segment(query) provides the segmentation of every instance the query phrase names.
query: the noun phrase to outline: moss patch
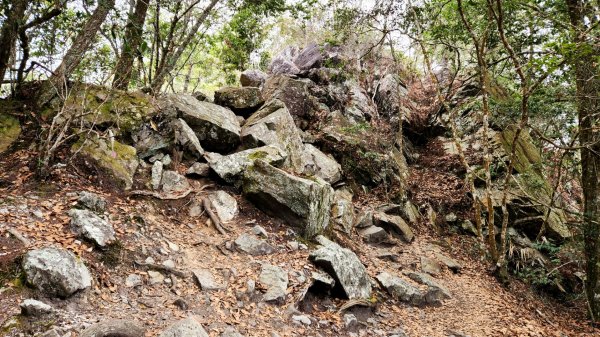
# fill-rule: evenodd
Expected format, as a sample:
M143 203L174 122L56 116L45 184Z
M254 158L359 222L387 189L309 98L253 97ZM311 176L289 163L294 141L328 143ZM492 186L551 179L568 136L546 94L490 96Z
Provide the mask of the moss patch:
M83 120L89 125L94 125L103 128L112 128L119 131L122 134L128 134L135 130L145 121L156 114L157 110L152 103L150 96L141 93L112 90L104 87L84 84L75 84L72 88L64 103L57 99L53 100L41 113L42 118L46 120L50 120L60 111L69 114L83 114Z
M78 140L71 148L72 152L77 152L81 155L89 157L110 174L119 181L121 185L127 189L130 188L133 182L133 176L139 164L135 148L120 143L116 141L111 145L107 144L104 140L95 137L91 137L86 140L82 139Z
M11 116L6 114L0 113L0 153L6 151L14 142L19 136L21 132L20 122L15 118Z

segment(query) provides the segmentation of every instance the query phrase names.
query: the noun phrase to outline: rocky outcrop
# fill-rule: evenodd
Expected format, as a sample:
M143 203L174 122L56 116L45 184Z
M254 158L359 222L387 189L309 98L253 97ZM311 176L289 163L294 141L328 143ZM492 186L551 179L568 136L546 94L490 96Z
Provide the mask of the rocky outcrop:
M333 197L333 190L329 184L318 178L311 180L297 177L275 167L262 160L257 160L253 166L248 168L244 173L243 188L244 195L258 207L268 213L284 219L289 224L300 229L305 237L310 238L320 233L328 226L330 217L330 209Z
M215 96L214 103L229 108L237 114L244 116L246 116L257 110L264 102L259 87L225 87L215 91Z
M161 109L166 110L171 109L175 111L178 117L182 118L190 127L194 132L199 140L203 148L209 151L224 153L231 151L239 145L240 141L240 125L234 113L230 110L215 104L199 101L190 95L180 94L175 94L166 96L161 103Z
M0 153L5 151L14 143L21 133L21 129L19 121L14 117L4 113L0 113Z
M266 102L274 99L278 99L284 103L289 112L292 116L297 126L304 130L309 126L311 122L316 116L318 111L323 109L316 97L312 93L315 88L315 84L308 79L296 79L283 75L269 77L265 83L262 90L262 95Z
M340 294L344 297L350 299L368 299L371 295L371 283L366 269L354 252L346 248L344 248L322 236L318 236L316 240L321 246L316 250L310 253L309 258L313 263L321 268L336 280L335 286Z
M283 167L289 168L296 172L301 173L303 170L303 164L302 159L304 148L300 134L294 123L294 121L288 110L281 101L275 100L269 102L260 110L255 113L247 119L242 129L241 134L243 145L248 148L253 148L266 145L276 145L288 155Z
M22 266L28 283L45 294L45 295L66 298L76 292L91 287L91 276L86 266L76 257L69 251L62 249L48 247L31 251L24 255Z
M139 163L136 153L136 149L132 147L116 141L108 143L105 140L95 136L91 136L78 141L72 146L71 151L77 154L87 161L90 161L89 165L99 167L116 180L114 185L119 185L126 189L130 189L133 183L133 177L138 167Z
M354 207L352 201L353 196L351 191L347 188L343 188L335 191L334 198L331 211L332 220L335 224L339 225L344 232L350 233L354 225Z

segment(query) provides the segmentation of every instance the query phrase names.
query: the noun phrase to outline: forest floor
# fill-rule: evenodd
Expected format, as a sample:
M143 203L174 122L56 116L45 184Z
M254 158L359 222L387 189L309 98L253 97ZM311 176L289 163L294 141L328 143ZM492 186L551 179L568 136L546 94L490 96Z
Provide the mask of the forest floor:
M318 298L308 299L299 312L293 307L306 285L306 276L315 268L308 260L309 249L292 250L289 243L298 239L283 222L265 215L227 187L220 187L207 180L192 181L196 188L211 184L205 191L223 189L237 196L240 213L227 225L228 235L218 233L205 216L190 217L187 212L193 197L168 202L150 197L132 197L99 184L97 180L69 166L55 170L49 183L36 182L28 165L34 158L29 150L19 150L0 159L0 334L11 336L31 335L54 327L64 332L78 331L98 321L124 318L138 320L148 331L147 336L153 336L180 318L195 316L212 336L218 336L230 326L247 336L302 336L402 336L401 332L413 336L598 336L600 332L589 327L581 307L539 295L527 285L515 279L506 288L489 275L486 263L478 258L477 245L473 237L455 234L439 235L429 226L422 224L414 229L416 236L414 243L391 246L374 246L363 243L355 232L348 240L372 277L383 271L394 273L419 270L421 256L432 256L438 251L459 261L463 266L459 274L445 269L436 277L453 295L440 306L414 307L392 299L383 290L376 291L377 305L373 308L354 307L350 309L364 324L347 329L338 308L346 301L340 299ZM21 284L16 271L20 256L28 249L55 244L67 248L84 258L94 277L92 289L78 294L67 300L39 298L40 294ZM98 193L107 199L111 222L115 228L120 245L103 252L77 240L70 230L67 212L76 202L76 194L83 190ZM285 304L267 304L260 301L260 291L248 292L248 281L256 281L264 262L283 267L291 277ZM274 254L255 257L227 249L230 242L243 232L248 232L257 223L268 231L268 242L277 248ZM152 257L157 265L169 259L187 276L171 276L171 282L151 284L157 275L149 275L147 268L134 263ZM20 316L19 302L31 297L43 300L57 309L57 314L42 321ZM214 291L201 290L188 273L199 268L209 269L224 289ZM16 229L31 242L27 248L7 233L8 228ZM144 284L128 288L124 280L131 274L140 275ZM306 314L312 319L310 325L295 322L291 316ZM378 258L383 252L397 254L396 262ZM168 271L157 277L169 277Z

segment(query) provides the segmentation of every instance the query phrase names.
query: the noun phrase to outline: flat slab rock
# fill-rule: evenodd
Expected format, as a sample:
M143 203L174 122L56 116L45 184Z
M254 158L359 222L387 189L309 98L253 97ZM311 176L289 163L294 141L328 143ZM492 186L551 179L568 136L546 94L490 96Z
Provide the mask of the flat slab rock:
M159 333L158 337L209 337L208 333L204 329L201 324L196 321L193 317L190 317L179 321L170 326L160 334Z
M28 316L40 316L52 313L55 310L49 305L40 301L32 299L25 299L20 305L22 314Z
M198 269L193 271L193 274L201 289L208 291L216 290L220 290L224 288L224 286L216 281L211 271L207 269Z
M355 253L348 249L344 248L322 236L318 236L314 239L322 246L309 254L309 258L314 264L320 267L335 279L337 288L342 291L348 299L370 298L371 294L371 284L369 276L366 269Z
M98 246L103 247L115 239L115 232L113 227L108 220L87 209L72 209L67 213L71 218L71 223L76 233L95 243Z
M68 297L78 291L91 287L91 276L86 266L73 254L67 250L50 247L29 251L23 258L22 266L26 277L27 283L41 291L46 295L64 298Z

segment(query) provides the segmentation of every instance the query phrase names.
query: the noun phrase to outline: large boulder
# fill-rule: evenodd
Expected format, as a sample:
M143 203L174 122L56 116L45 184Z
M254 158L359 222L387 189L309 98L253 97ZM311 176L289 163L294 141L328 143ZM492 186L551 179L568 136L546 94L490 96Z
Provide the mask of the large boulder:
M313 94L316 89L315 83L308 79L296 79L283 75L269 77L262 88L262 93L263 97L267 102L273 99L277 99L283 102L292 116L297 126L304 130L308 128L318 113L322 108L317 98Z
M157 336L159 337L209 337L208 333L204 329L201 324L196 321L193 317L188 317L190 318L183 319L177 322L170 326Z
M4 152L11 146L21 133L21 129L20 124L18 120L12 116L0 112L0 153Z
M100 168L115 179L116 185L120 185L126 189L130 189L133 183L133 177L138 167L139 163L135 148L116 141L110 143L96 136L92 135L86 138L81 138L72 146L71 151L82 157L85 160L91 160L90 166L96 166Z
M247 198L253 202L262 210L283 219L291 225L301 229L304 236L310 238L322 232L329 225L330 209L333 197L333 190L330 185L318 178L310 180L294 176L280 169L274 167L262 160L257 160L253 166L248 168L244 174L243 185L243 191Z
M59 118L68 118L72 116L83 116L79 118L74 121L80 121L87 127L93 127L105 130L110 128L116 135L126 137L143 126L152 117L158 113L152 97L140 92L129 92L111 89L103 86L80 83L74 83L70 88L69 94L64 100L58 97L52 99L41 113L41 118L49 122L60 112L64 114Z
M50 296L65 298L80 290L83 290L91 286L91 276L86 266L76 257L69 251L62 249L49 247L30 251L23 258L22 266L28 283L39 290Z
M246 150L224 156L217 153L206 153L205 158L209 164L211 169L220 177L227 182L232 184L237 182L241 175L248 167L253 165L255 160L260 159L274 166L281 166L287 157L286 153L278 147L273 145L269 145Z
M342 177L341 165L333 158L331 156L327 155L311 144L304 144L304 151L302 154L302 163L303 167L302 172L305 175L313 175L322 179L331 184L338 182Z
M246 70L241 73L240 78L240 82L242 86L247 87L261 87L267 79L267 75L262 71L258 70L250 69L252 70Z
M316 250L310 253L309 258L314 264L320 267L336 280L335 284L334 293L336 290L344 297L350 299L368 299L371 295L371 284L369 276L366 269L354 252L346 248L344 248L322 236L317 236L316 240L321 246Z
M282 102L278 100L274 100L269 102L260 110L255 113L246 120L241 132L242 141L244 146L251 148L267 145L274 145L279 147L288 154L284 167L289 168L298 173L303 172L303 154L304 146L299 131L296 127L293 119L288 110Z
M264 102L259 88L255 87L225 87L215 91L215 104L217 104L229 108L239 115L246 116L257 110Z
M232 151L240 144L240 126L236 115L230 110L215 104L199 101L191 95L183 94L173 94L165 97L161 103L162 110L175 110L178 116L184 120L195 133L204 149L223 153Z
M115 239L115 232L113 227L108 220L87 209L71 209L68 213L71 218L71 223L76 233L95 243L98 246L103 247Z

